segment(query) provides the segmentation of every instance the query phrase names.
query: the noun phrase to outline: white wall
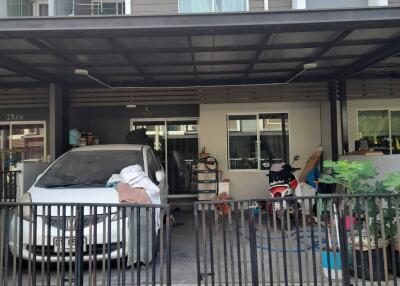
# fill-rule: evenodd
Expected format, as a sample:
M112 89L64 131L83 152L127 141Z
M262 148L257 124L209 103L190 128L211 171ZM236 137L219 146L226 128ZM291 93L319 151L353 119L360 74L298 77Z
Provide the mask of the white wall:
M289 112L290 152L291 160L295 154L300 154L300 161L295 164L299 167L303 167L311 154L317 146L322 145L324 148L324 159L331 159L331 139L330 116L330 108L328 100L321 102L284 102L237 104L206 104L200 105L200 117L199 126L200 130L199 141L199 149L205 146L207 151L217 158L225 178L229 178L231 182L231 195L236 199L261 198L265 198L267 186L267 178L264 171L227 171L227 140L226 115L230 113L283 112ZM357 111L364 109L382 109L387 108L400 109L400 99L365 99L361 100L348 100L348 112L349 144L350 151L354 151L354 141L358 139L357 128ZM340 126L338 126L338 138L340 143ZM338 119L340 118L339 107L338 105Z
M357 116L358 110L379 109L383 109L387 108L394 109L400 109L400 99L396 98L397 99L376 99L354 100L348 100L348 117L349 125L348 123L349 131L349 152L354 151L354 141L359 139L358 135L357 120Z
M313 151L326 139L322 140L321 135L321 106L320 102L275 102L273 103L225 104L208 104L200 105L200 119L199 126L200 130L199 141L199 149L205 146L207 151L219 161L220 169L224 170L224 177L231 180L230 189L231 195L236 199L261 198L265 198L267 186L267 179L265 171L245 171L239 170L227 171L227 140L226 115L230 113L263 112L289 112L289 142L290 154L291 160L295 154L300 154L300 161L295 164L301 168L305 163ZM322 120L324 127L324 134L327 132L326 127L326 119Z

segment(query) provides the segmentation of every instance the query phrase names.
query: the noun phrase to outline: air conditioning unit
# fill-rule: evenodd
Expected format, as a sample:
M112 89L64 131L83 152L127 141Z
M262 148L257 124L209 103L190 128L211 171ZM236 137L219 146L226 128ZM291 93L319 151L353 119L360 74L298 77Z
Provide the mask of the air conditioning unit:
M25 136L34 135L39 135L40 133L40 129L38 128L28 128L30 129L25 129L24 134Z

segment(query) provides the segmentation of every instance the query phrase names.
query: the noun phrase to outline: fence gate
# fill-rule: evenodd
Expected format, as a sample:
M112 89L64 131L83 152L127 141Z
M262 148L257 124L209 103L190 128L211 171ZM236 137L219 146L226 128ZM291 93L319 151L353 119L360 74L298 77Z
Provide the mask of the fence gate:
M3 171L1 172L0 173L0 202L15 202L17 198L17 193L18 188L17 183L17 175L21 172L19 171Z
M198 285L337 285L366 285L366 281L378 281L378 285L400 285L400 234L400 196L394 194L377 196L371 195L355 196L331 195L297 198L277 198L265 200L250 201L201 202L195 203L194 210L196 234L197 274Z
M21 286L38 285L101 286L122 285L171 285L170 228L170 219L163 223L162 219L169 216L169 205L95 204L0 203L0 286L15 285Z

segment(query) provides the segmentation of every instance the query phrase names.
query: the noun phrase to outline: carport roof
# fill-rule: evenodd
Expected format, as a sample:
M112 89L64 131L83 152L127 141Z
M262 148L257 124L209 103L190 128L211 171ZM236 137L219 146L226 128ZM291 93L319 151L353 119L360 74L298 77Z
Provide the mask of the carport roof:
M305 63L314 62L318 64L318 68L303 73L296 81L316 81L332 79L358 77L400 77L400 7L330 10L314 10L250 13L147 16L101 16L79 17L15 18L0 19L0 87L17 87L33 85L45 85L49 82L64 84L70 87L94 87L97 83L86 77L74 75L74 68L85 68L95 77L113 86L182 86L265 83L284 82L300 71Z

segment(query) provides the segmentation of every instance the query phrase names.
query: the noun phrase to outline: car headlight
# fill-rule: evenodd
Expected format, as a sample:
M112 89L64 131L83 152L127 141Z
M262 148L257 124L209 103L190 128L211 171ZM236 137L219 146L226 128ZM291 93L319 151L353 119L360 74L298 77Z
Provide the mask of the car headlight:
M32 221L31 206L24 205L23 208L23 219L28 221ZM24 193L18 200L17 202L23 204L27 204L32 202L30 193ZM16 215L19 215L19 211L18 214Z

